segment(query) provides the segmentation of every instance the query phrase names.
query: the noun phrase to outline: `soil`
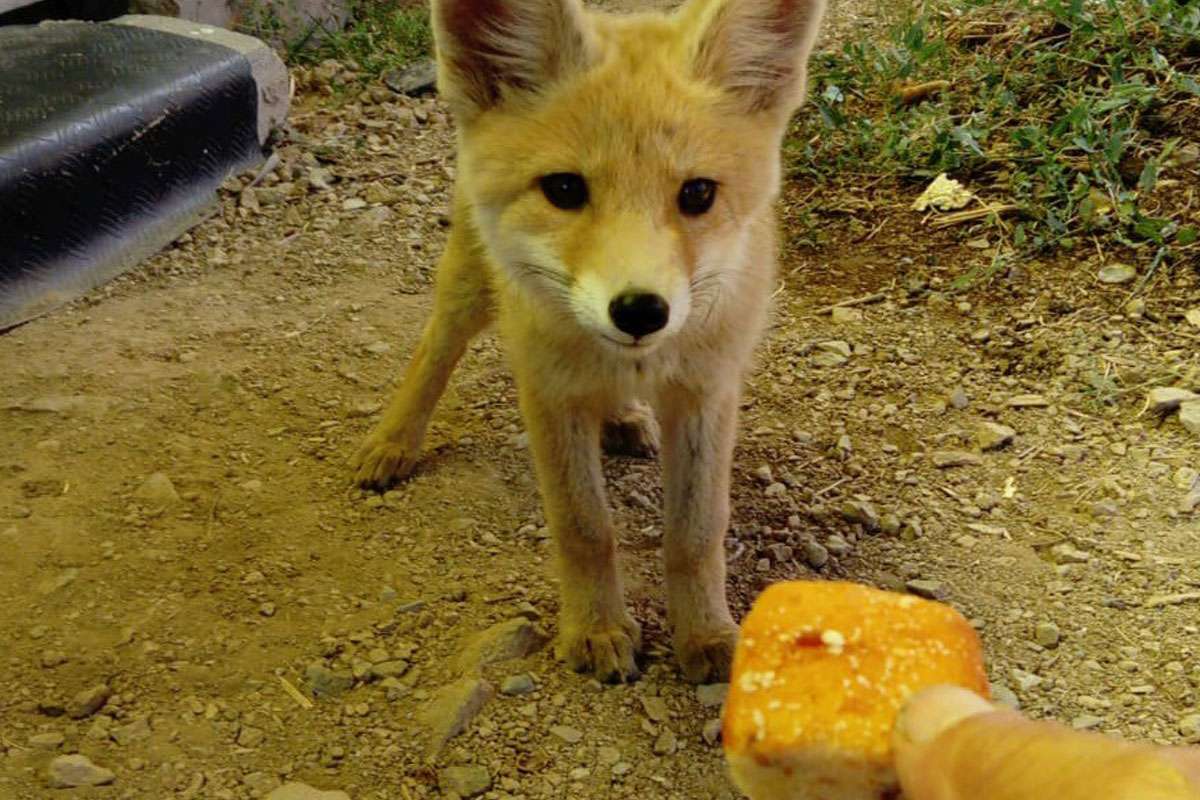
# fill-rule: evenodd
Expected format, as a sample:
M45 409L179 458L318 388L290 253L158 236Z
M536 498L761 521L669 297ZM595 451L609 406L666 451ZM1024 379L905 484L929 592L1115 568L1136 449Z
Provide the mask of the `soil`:
M58 753L81 753L116 775L112 785L72 790L71 797L258 799L290 780L368 800L478 796L495 798L734 798L714 736L721 689L685 685L670 657L660 590L658 476L655 462L611 459L606 466L632 602L647 639L645 678L631 686L602 686L557 664L538 632L552 633L557 591L511 380L492 334L473 344L438 411L423 464L413 479L380 497L350 488L347 463L413 348L430 305L431 270L442 245L453 155L451 126L436 99L409 100L370 85L358 96L347 68L331 63L304 73L277 167L249 190L250 176L230 180L215 215L140 268L71 305L0 338L0 799L68 795L46 785L47 763ZM983 224L934 230L908 206L919 189L851 175L837 192L789 181L781 206L786 236L775 320L746 391L728 544L732 604L741 615L764 585L789 578L847 579L944 598L973 620L985 644L997 697L1035 715L1133 738L1175 743L1200 738L1200 512L1200 434L1142 409L1153 386L1200 388L1200 331L1183 314L1200 305L1200 279L1192 268L1162 268L1131 307L1131 285L1098 283L1104 253L1020 265L956 294L951 281L990 260L996 236ZM495 694L456 671L479 632L506 621L488 637L527 655L482 668ZM430 730L458 717L467 729L429 759ZM1013 428L985 432L1007 442L984 452L977 438L985 421ZM834 21L852 33L853 9L842 4ZM830 315L827 305L869 298Z

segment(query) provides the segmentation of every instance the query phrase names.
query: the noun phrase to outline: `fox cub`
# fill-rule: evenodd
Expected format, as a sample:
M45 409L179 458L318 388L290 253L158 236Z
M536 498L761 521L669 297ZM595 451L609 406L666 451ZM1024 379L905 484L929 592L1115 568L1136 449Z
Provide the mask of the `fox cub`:
M607 681L635 680L641 631L625 606L601 467L601 441L661 452L665 495L663 549L668 612L675 651L686 679L704 683L727 678L737 629L727 605L723 538L728 524L730 476L741 384L766 320L775 277L775 200L779 190L781 140L791 114L803 100L807 61L823 11L823 0L692 0L672 13L612 15L584 9L579 0L432 0L440 93L453 111L458 131L458 174L449 239L438 266L433 313L397 393L354 459L356 481L380 489L412 472L432 412L469 340L495 319L513 368L547 520L557 551L561 596L556 652L569 666Z

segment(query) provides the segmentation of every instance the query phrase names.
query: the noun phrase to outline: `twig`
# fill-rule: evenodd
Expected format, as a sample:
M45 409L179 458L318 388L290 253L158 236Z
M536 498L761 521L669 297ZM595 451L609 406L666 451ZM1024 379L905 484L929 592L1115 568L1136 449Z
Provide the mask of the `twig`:
M313 708L313 702L305 696L289 681L283 676L279 674L278 678L286 693L293 699L303 708L307 710Z
M813 500L821 496L841 485L849 480L849 477L844 477L840 479L822 489L819 490L813 494Z
M867 295L850 299L817 309L814 314L818 315L829 314L836 308L846 308L878 302L886 298L887 292L881 291Z
M930 225L935 228L941 228L981 219L994 214L998 215L1018 210L1019 206L1012 204L1002 204L957 212L937 217L931 220Z

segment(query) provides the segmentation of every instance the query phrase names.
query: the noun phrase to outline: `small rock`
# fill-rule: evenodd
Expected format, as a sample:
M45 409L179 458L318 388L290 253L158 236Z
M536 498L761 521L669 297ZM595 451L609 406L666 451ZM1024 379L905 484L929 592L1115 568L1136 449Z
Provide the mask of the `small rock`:
M721 739L722 722L719 718L706 721L702 730L702 736L704 740L708 745L713 746L717 745Z
M443 768L438 774L438 787L444 793L451 793L462 798L474 797L488 791L492 785L492 778L487 768L479 765L469 765Z
M1040 676L1019 668L1014 668L1011 672L1013 678L1017 685L1018 690L1025 692L1030 690L1041 684L1043 680Z
M508 696L516 696L528 694L534 691L536 687L532 677L528 674L522 674L509 677L501 684L501 693Z
M656 696L646 696L639 699L646 715L652 722L662 722L668 719L669 715L669 711L663 698Z
M921 597L933 600L941 600L945 598L947 594L944 584L940 581L932 580L914 579L906 582L905 587L911 593Z
M1122 263L1114 262L1101 267L1097 275L1098 280L1102 283L1115 285L1127 283L1135 278L1137 274L1136 270L1132 266Z
M1200 714L1190 714L1179 720L1178 727L1179 732L1190 741L1200 737Z
M110 770L97 766L86 757L80 754L58 756L51 761L48 768L48 783L51 788L72 788L86 786L97 786L111 784L115 779L115 774Z
M1092 516L1098 519L1112 518L1118 515L1120 511L1119 507L1114 502L1105 500L1106 501L1098 501L1092 504L1091 509Z
M1093 729L1101 725L1104 721L1103 719L1094 715L1086 714L1082 714L1072 719L1071 726L1077 730L1088 730Z
M495 693L494 687L487 681L476 678L464 678L442 688L419 713L419 719L430 732L430 751L435 754L451 739L465 731L475 717Z
M350 796L346 792L337 790L320 790L303 783L295 782L290 782L276 788L266 795L265 800L350 800Z
M831 311L831 316L833 324L844 324L861 322L864 317L863 313L860 309L845 307L834 307Z
M901 522L898 516L893 513L887 513L882 516L880 520L880 528L883 533L890 535L896 535L901 529Z
M992 683L991 688L992 698L995 702L1015 710L1020 710L1020 703L1019 699L1013 691L1003 684L998 684Z
M67 714L73 719L82 719L90 716L103 707L111 695L111 689L105 684L98 684L75 694L66 706Z
M1087 563L1091 558L1090 554L1075 547L1069 543L1062 543L1051 547L1050 554L1055 563L1062 564L1070 564Z
M753 475L758 481L764 485L768 485L774 482L774 479L772 471L769 465L763 464L754 470Z
M1147 394L1147 406L1149 410L1159 414L1167 414L1179 409L1182 403L1200 399L1200 395L1187 389L1172 387L1156 387Z
M410 95L415 95L434 90L436 86L437 69L435 61L431 59L424 59L409 64L401 68L392 69L383 73L382 80L387 87L396 93Z
M784 564L790 562L794 556L794 549L789 545L781 543L775 543L768 546L768 548L774 561L779 564Z
M656 739L653 746L653 752L657 755L664 756L673 754L677 748L677 739L674 733L669 730L663 730Z
M965 466L972 466L981 464L982 460L980 456L974 453L963 451L946 450L944 451L935 451L931 456L931 461L937 468L942 469Z
M152 732L149 723L145 718L141 718L111 730L111 738L119 745L124 746L150 738Z
M696 693L698 701L702 706L712 708L721 706L725 701L729 688L729 684L725 683L717 683L697 686Z
M265 738L265 732L258 728L250 726L244 726L240 730L236 740L237 744L242 747L251 748L257 747Z
M1146 306L1145 301L1140 298L1134 298L1127 302L1124 307L1125 314L1132 319L1141 319L1145 316Z
M550 733L568 744L576 744L583 739L583 733L577 729L569 726L559 725L550 728Z
M41 750L56 751L65 741L65 736L60 732L47 732L31 736L28 741L30 747Z
M315 662L308 665L305 672L305 683L312 694L319 698L334 697L349 691L354 685L354 677L349 671L343 670L333 671L320 662Z
M1057 625L1052 622L1043 622L1036 625L1034 638L1038 645L1048 648L1053 648L1057 647L1060 641L1060 631Z
M845 538L838 534L832 534L826 540L824 547L830 554L840 557L849 554L852 550L852 546L847 542Z
M880 521L877 511L870 502L863 500L848 500L842 504L840 511L843 517L849 522L861 524L865 530L870 531L878 530Z
M384 680L388 678L398 678L406 674L409 668L408 662L398 659L393 659L376 663L371 665L369 673L372 678L378 680Z
M166 507L180 503L181 499L169 477L165 473L157 472L149 476L134 493L134 497L156 507Z
M537 651L548 641L548 637L530 620L522 616L494 625L476 636L464 649L458 660L460 670L472 672L484 666L505 661L523 658Z
M823 567L828 563L830 555L830 551L824 546L814 541L805 541L803 547L805 560L807 564L815 569L819 569Z
M1200 401L1192 400L1181 404L1179 412L1179 420L1183 427L1191 433L1200 437Z
M342 206L343 210L350 211L359 210L368 206L367 202L363 198L353 197L343 201Z
M966 408L969 403L969 399L962 387L956 387L950 394L948 398L948 404L952 407L959 410Z
M1001 448L1011 443L1017 432L1013 428L1000 424L988 421L984 421L979 424L976 430L976 440L981 450L985 452Z
M1185 465L1178 468L1172 476L1172 480L1176 488L1186 491L1190 491L1194 488L1200 487L1200 472L1190 466Z

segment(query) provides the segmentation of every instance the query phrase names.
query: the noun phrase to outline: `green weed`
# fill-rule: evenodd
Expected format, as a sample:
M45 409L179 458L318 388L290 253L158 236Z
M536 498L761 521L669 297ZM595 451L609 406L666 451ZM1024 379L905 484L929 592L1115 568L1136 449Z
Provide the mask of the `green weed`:
M428 7L424 5L408 6L385 0L361 0L354 5L351 24L344 31L318 31L312 36L288 45L288 58L294 63L309 64L332 58L345 62L354 61L364 78L376 77L387 70L403 66L432 54L432 36L430 28Z

